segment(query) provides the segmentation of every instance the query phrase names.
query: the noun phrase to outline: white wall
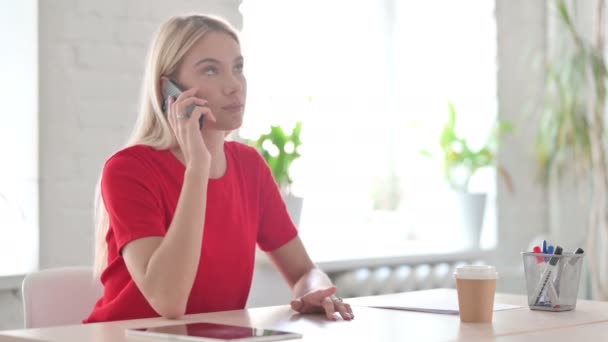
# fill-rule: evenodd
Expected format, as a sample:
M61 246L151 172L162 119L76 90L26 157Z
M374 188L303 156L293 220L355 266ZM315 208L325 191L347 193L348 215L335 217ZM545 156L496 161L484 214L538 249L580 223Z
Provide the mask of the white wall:
M0 276L17 274L34 270L38 265L38 105L36 100L38 87L37 0L28 0L13 2L6 0L0 0L0 40L2 48L0 55L0 74L2 78L0 85L0 98L2 102L0 133L0 155L2 159L0 170Z
M537 164L534 154L534 143L539 121L539 107L542 96L544 75L535 67L534 62L543 62L546 44L546 0L496 0L496 9L498 49L498 80L499 118L510 121L514 126L514 133L506 137L499 156L499 162L508 169L513 179L515 189L514 193L509 193L503 183L499 181L497 202L498 242L498 251L497 262L499 269L506 270L510 273L523 265L520 252L525 251L533 238L540 233L548 231L547 216L546 193L536 180ZM510 292L525 293L525 284L522 272L517 276L510 276L499 283L499 290Z
M94 186L102 166L107 157L125 142L136 115L140 83L147 47L154 31L162 21L170 15L197 12L221 15L239 28L242 21L238 8L241 0L128 0L57 0L53 1L39 1L39 74L40 96L39 104L40 242L40 267L45 268L68 265L88 265L92 264L93 246L92 206ZM22 327L20 303L11 291L0 291L0 330Z

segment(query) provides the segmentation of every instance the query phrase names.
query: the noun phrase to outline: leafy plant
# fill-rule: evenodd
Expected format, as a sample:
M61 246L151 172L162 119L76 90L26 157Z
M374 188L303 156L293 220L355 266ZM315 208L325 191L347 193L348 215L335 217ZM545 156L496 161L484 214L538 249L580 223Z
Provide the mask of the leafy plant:
M281 126L271 126L269 132L261 135L257 140L249 141L249 144L257 148L268 164L272 172L275 179L283 191L289 192L289 188L293 181L292 180L289 172L292 162L300 157L299 148L301 144L300 136L302 127L302 123L298 121L295 126L288 135Z
M585 183L591 190L591 204L588 223L587 250L594 290L599 294L600 299L608 300L608 285L600 279L599 250L606 240L598 238L608 232L608 174L605 125L606 95L606 83L608 75L604 53L605 47L605 0L598 0L595 21L589 19L584 23L593 23L595 35L590 40L583 36L575 25L566 0L556 0L557 13L561 29L566 31L566 35L560 35L569 40L560 42L560 49L547 65L545 103L536 145L542 180L546 186L552 178L559 182L567 168L574 168L579 178L590 179L590 183Z
M546 186L553 173L560 179L567 168L573 165L579 175L588 171L591 164L591 158L590 123L586 113L588 107L586 94L589 90L588 69L604 68L603 62L596 66L594 59L602 56L593 56L598 52L576 31L565 1L557 1L558 17L574 43L574 47L568 43L563 45L558 53L546 67L545 107L541 117L541 122L537 137L536 150L541 172L540 178ZM602 75L592 75L601 79Z
M509 173L501 166L496 163L496 150L498 145L498 141L505 133L509 132L513 129L509 123L499 121L494 129L487 142L480 148L476 150L470 147L466 139L456 132L457 115L453 104L449 101L449 114L448 119L440 135L439 144L441 148L441 154L443 171L445 178L452 188L461 191L467 191L472 177L479 169L492 166L496 166L498 171L505 180L509 189L512 190L512 183ZM432 153L425 151L421 151L425 156L433 157Z

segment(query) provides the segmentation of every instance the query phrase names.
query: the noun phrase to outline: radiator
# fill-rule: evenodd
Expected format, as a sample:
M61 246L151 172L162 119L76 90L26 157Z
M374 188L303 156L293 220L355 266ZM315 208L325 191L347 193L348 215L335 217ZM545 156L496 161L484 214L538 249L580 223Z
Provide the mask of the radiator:
M328 273L330 277L336 286L340 297L355 297L376 295L437 288L455 288L455 282L453 278L453 273L456 267L467 264L484 264L479 260L462 260L458 261L401 265L389 266L365 267L344 271Z

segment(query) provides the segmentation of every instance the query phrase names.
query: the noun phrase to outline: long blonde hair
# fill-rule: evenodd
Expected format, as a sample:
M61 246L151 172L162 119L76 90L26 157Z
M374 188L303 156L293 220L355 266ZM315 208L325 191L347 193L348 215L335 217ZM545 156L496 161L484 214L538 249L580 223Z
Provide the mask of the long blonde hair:
M139 144L148 145L157 149L166 149L176 145L176 139L162 110L161 75L174 77L184 57L196 42L209 32L225 32L239 42L238 36L235 29L223 19L213 16L201 15L173 16L162 24L157 32L149 50L142 85L140 109L135 126L125 147ZM94 274L98 277L107 265L107 248L106 237L109 227L109 217L101 193L101 176L97 183L95 193L95 241Z

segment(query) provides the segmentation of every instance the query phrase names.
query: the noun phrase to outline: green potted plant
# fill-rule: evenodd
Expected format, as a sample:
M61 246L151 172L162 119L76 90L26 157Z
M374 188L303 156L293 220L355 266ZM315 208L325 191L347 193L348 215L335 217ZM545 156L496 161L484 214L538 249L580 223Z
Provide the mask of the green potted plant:
M299 148L301 144L300 136L302 127L302 122L298 121L289 134L283 127L276 125L271 126L269 132L260 135L257 140L250 140L249 144L257 148L269 166L276 181L284 197L292 218L297 225L299 221L303 199L292 194L291 189L291 185L293 181L290 174L290 168L293 162L300 157Z
M445 180L454 191L455 201L461 221L465 243L468 247L478 248L484 215L487 193L472 193L469 188L470 182L477 172L488 167L495 167L497 171L505 181L509 191L513 188L510 176L506 169L498 164L496 158L496 152L500 138L505 134L511 131L512 127L509 123L498 121L496 125L485 144L477 149L472 148L466 138L458 134L456 129L457 123L457 115L454 105L449 101L448 119L441 132L439 139L439 150L437 159L440 160ZM434 158L434 153L424 150L423 155Z
M479 170L489 167L496 167L501 176L505 179L510 190L512 189L512 184L510 176L504 167L497 164L496 159L496 151L498 146L498 142L502 136L512 130L511 124L499 121L485 144L481 147L477 149L471 148L466 138L459 135L456 130L457 116L455 108L453 104L449 101L449 115L447 120L440 135L439 144L441 152L441 162L445 179L452 189L462 192L468 192L470 180ZM425 150L421 152L426 156L433 157L431 152Z

